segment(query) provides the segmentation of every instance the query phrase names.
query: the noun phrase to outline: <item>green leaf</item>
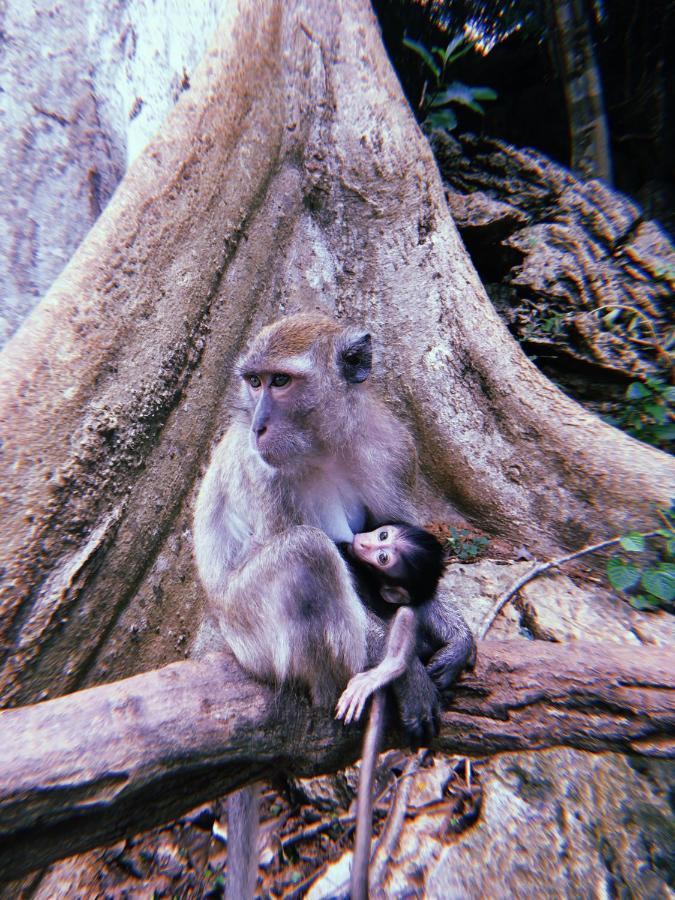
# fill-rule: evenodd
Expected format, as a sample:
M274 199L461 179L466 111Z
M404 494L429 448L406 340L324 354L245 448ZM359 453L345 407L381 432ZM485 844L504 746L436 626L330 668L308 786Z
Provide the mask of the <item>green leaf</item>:
M657 568L649 568L643 573L641 581L642 586L648 593L662 601L668 603L672 602L675 598L675 571L668 571L668 567L675 570L675 568L672 564L665 564Z
M432 55L422 43L409 38L407 36L403 38L403 44L407 47L415 52L424 62L434 75L437 80L440 78L440 70Z
M652 416L658 425L662 425L666 424L668 417L667 411L660 405L653 403L645 404L645 412Z
M610 583L615 590L622 591L628 590L638 584L640 577L640 568L632 563L628 563L620 557L615 556L610 559L607 564L607 573Z
M473 42L469 41L460 47L459 45L456 51L450 53L448 59L448 63L452 63L456 61L461 58L472 50L474 45ZM462 42L464 39L462 36Z
M654 433L657 439L663 442L671 441L675 440L675 424L670 423L666 425L656 426L654 429Z
M646 539L640 532L633 531L621 538L620 544L623 549L629 552L638 552L646 550Z
M629 598L629 603L634 608L641 611L647 611L655 609L657 604L646 596L640 593L639 595Z
M662 391L662 395L668 403L675 404L675 387L669 386Z
M463 34L458 34L449 42L445 51L447 57L450 57L454 53L465 45L466 39ZM469 50L471 46L472 46L469 42Z
M475 87L474 85L471 89L475 98L478 100L487 101L492 101L498 99L498 93L489 87Z
M456 117L452 111L447 109L432 112L425 118L425 123L431 127L436 129L452 131L456 127L457 123Z
M448 87L434 95L430 103L430 107L435 107L444 106L450 103L456 103L461 104L483 115L485 110L474 99L472 92L472 88L462 83L456 81L451 83Z
M626 398L633 400L642 399L651 396L651 391L645 385L640 382L634 382L626 389Z

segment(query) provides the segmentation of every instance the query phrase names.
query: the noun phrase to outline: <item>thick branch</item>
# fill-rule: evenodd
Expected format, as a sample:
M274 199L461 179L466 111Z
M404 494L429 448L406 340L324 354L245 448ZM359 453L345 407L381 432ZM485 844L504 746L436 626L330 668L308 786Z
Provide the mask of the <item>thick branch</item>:
M357 757L361 736L358 729L346 728L296 698L292 704L246 677L228 657L214 656L200 662L190 661L32 706L0 712L0 880L13 878L51 861L170 820L211 797L282 768L305 774L335 771ZM510 642L483 642L475 672L465 676L448 711L436 746L444 751L483 755L498 751L564 745L593 750L616 750L663 756L674 756L675 678L664 651L608 645Z

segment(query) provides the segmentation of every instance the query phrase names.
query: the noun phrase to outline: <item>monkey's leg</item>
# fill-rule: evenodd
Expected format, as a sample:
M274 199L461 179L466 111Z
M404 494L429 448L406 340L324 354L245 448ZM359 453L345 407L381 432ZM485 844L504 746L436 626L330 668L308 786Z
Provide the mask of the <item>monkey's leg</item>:
M292 680L307 685L314 702L319 705L332 705L348 678L365 666L367 621L365 610L356 593L346 566L333 542L320 530L306 526L298 526L272 538L232 574L213 611L224 639L243 668L261 679L279 684Z
M260 784L256 783L233 793L229 796L227 804L228 832L227 886L226 897L230 900L246 900L254 897L258 870L257 848L259 827L259 806Z
M428 663L427 670L442 696L448 697L456 680L464 669L473 668L475 663L476 649L474 638L458 608L448 595L440 591L432 602L426 605L421 612L421 627L431 640L431 644L435 651Z
M387 641L385 655L381 662L374 668L353 676L339 699L336 709L336 718L342 719L346 725L360 718L367 700L374 692L390 683L403 674L409 666L415 652L416 640L416 617L414 611L407 606L398 610L391 625Z

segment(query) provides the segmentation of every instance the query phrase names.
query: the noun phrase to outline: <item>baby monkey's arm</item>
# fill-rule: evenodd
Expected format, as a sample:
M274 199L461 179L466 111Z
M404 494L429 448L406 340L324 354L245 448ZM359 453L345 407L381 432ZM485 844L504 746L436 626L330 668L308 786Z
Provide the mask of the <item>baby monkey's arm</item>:
M408 667L416 651L417 619L415 611L409 607L401 607L394 616L388 635L384 658L376 667L353 676L338 701L336 708L336 718L342 719L346 725L359 719L368 698L376 691L384 687L402 675Z

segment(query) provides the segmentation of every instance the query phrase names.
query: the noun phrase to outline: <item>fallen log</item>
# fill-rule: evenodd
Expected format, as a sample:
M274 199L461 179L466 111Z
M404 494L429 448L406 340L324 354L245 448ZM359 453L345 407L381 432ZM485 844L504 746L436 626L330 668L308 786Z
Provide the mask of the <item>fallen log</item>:
M215 655L200 661L182 661L154 671L38 704L0 711L0 880L12 879L61 858L174 819L207 799L283 769L302 775L336 771L358 756L361 734L358 728L346 728L302 700L249 680L229 656ZM563 745L595 751L607 750L661 756L675 756L675 675L666 650L605 644L481 642L476 670L462 677L434 747L445 752L484 756L498 751L534 749Z

